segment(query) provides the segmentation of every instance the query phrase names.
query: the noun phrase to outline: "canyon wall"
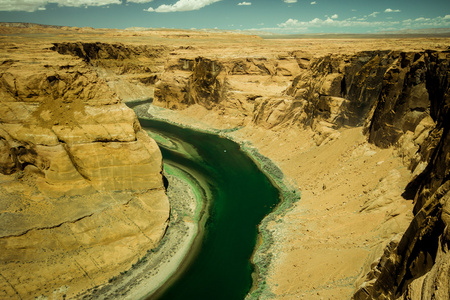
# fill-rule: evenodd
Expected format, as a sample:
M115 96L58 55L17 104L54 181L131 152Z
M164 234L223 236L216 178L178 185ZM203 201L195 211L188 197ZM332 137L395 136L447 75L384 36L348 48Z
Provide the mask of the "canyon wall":
M277 155L286 156L283 170L306 164L302 160L336 156L336 169L318 170L325 165L311 166L319 181L300 188L312 188L301 196L315 202L326 192L341 202L321 210L318 225L328 224L349 234L350 244L338 244L344 237L325 236L320 245L348 248L358 242L367 249L367 239L357 237L354 229L347 229L341 214L327 224L322 213L344 208L350 196L362 202L347 210L351 215L360 214L364 223L368 212L383 201L392 201L389 208L403 201L414 201L414 217L405 232L396 233L406 227L396 218L397 210L381 210L383 232L372 232L385 240L372 247L358 279L352 275L360 270L337 270L344 275L335 289L339 299L349 293L342 286L351 280L354 299L388 298L419 299L448 296L448 159L449 51L418 50L431 41L413 41L415 51L402 51L405 41L396 41L393 52L382 42L374 46L369 42L333 42L327 49L324 41L277 41L273 43L258 39L223 35L219 38L203 32L195 33L195 38L171 32L165 41L153 31L128 34L129 43L118 43L127 34L106 31L83 42L36 42L9 42L1 44L0 83L0 193L3 199L0 212L1 236L0 297L33 298L37 296L61 298L75 297L87 289L100 285L127 269L150 249L157 245L165 231L169 208L162 179L161 155L155 143L142 130L133 112L121 102L154 97L154 104L183 112L193 118L213 118L212 123L236 130L245 140L251 136L262 141ZM329 232L303 224L298 212L305 210L307 223L315 223L309 217L313 212L299 205L275 222L283 231L277 231L272 243L287 244L279 249L293 256L293 265L285 268L288 280L282 281L277 277L267 278L271 291L286 297L270 295L266 298L289 299L304 292L312 299L323 297L313 288L314 280L326 284L316 265L323 260L314 235ZM366 175L375 179L368 184L361 180L354 195L343 195L348 162L356 163L356 158L371 162L370 170L383 169L386 174ZM395 186L399 169L392 169L372 154L388 148L392 149L410 171L412 180L403 192L403 198L386 189ZM307 237L305 252L300 252L291 239L303 236ZM355 135L356 130L364 132L367 143L341 137ZM314 278L292 278L297 270ZM283 259L274 256L269 267ZM337 252L344 265L346 253ZM334 179L325 185L321 180L326 177ZM359 143L345 148L347 140ZM298 267L308 256L310 264ZM300 285L307 287L300 292L293 288ZM321 293L335 288L331 285L323 288ZM354 52L357 43L365 49ZM293 150L288 154L282 151L284 147ZM309 146L312 152L299 153ZM363 255L351 248L350 254Z
M282 102L286 101L281 94L292 77L301 70L294 56L280 59L262 57L240 58L227 58L216 60L200 57L193 58L179 58L169 59L161 76L161 80L155 84L155 92L154 104L171 109L184 109L193 105L198 105L219 111L223 115L233 118L242 125L248 124L256 117L254 111L258 107L257 103L265 101ZM269 124L268 128L275 124Z
M25 44L3 43L1 47L0 79L0 194L2 199L0 213L0 298L25 299L74 297L89 288L95 287L127 270L148 251L157 246L166 229L170 208L163 183L161 153L155 142L142 129L133 111L120 101L118 96L105 80L100 78L93 65L85 61L100 58L93 57L90 51L86 57L63 55L51 49L58 46L41 43L29 43ZM116 64L120 64L119 57L114 57Z
M212 60L204 57L171 59L167 61L165 70L155 88L155 104L172 109L185 109L191 106L200 105L228 120L233 119L235 126L254 126L275 131L288 127L312 129L314 142L319 146L338 138L341 132L347 128L361 127L369 142L381 148L393 147L411 173L413 178L403 194L405 200L414 199L414 217L406 232L389 241L382 257L364 267L365 272L356 282L354 299L394 299L400 297L407 299L447 298L449 294L448 276L449 268L448 248L449 150L448 126L450 95L449 73L450 51L421 51L407 52L382 50L315 57L303 51L292 51L285 56L272 59L257 57Z
M85 42L79 42L75 43L67 42L62 42L58 43L54 43L50 49L64 55L69 55L80 58L107 83L110 89L124 102L131 100L146 100L153 97L153 85L159 78L160 73L163 71L164 63L170 49L170 47L159 45L152 46L148 45L126 45L119 43Z
M445 299L450 295L449 280L449 254L448 250L449 240L448 236L450 187L449 129L450 81L450 52L440 53L432 52L403 54L396 65L386 73L383 82L386 86L379 98L369 128L369 141L384 147L396 142L401 148L407 143L415 151L407 150L411 155L408 161L410 167L417 174L406 188L404 196L414 199L414 218L403 236L397 241L392 241L379 262L372 265L372 270L367 276L364 282L355 294L354 299L385 299L401 297L403 299ZM426 124L436 124L428 129ZM421 172L416 170L422 163Z

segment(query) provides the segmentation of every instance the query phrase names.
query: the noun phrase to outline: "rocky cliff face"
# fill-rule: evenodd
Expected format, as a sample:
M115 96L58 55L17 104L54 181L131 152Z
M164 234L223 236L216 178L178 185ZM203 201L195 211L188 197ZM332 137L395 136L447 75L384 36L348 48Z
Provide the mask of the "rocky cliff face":
M153 97L153 84L158 80L163 67L165 58L170 48L164 46L134 45L126 45L118 43L84 42L70 43L54 43L50 49L64 55L68 55L78 57L87 63L91 69L96 71L99 76L106 81L109 87L122 101L135 100L144 100Z
M174 108L185 108L190 105L199 104L210 109L219 103L225 98L226 88L226 83L223 75L218 77L223 68L220 63L199 57L193 60L187 59L173 61L168 68L170 70L182 71L183 75L174 77L171 72L170 75L165 74L165 80L158 81L156 98L167 107ZM177 81L175 85L173 79Z
M395 75L388 73L384 80L388 82L386 92L382 93L377 106L369 132L369 139L384 146L388 141L399 140L404 136L403 130L414 131L415 142L418 146L409 166L413 168L422 163L426 165L423 171L412 180L405 191L405 196L414 198L414 218L410 226L399 241L393 241L379 262L373 264L372 269L355 295L354 299L388 299L392 298L413 299L445 299L450 295L449 282L449 235L448 237L450 186L450 162L449 158L450 148L449 127L450 84L449 53L428 52L417 54L403 55L396 68L392 71ZM424 135L418 131L424 130L423 120L430 119L436 124ZM396 89L392 86L402 87ZM383 118L387 121L380 122ZM419 118L413 118L414 114Z
M448 250L449 148L448 126L450 93L449 72L450 53L445 51L402 52L398 51L366 51L351 55L329 55L317 58L313 58L302 52L292 52L289 57L273 59L240 59L211 61L204 58L168 62L155 91L155 103L172 109L185 108L196 103L225 116L239 118L242 125L249 124L272 130L292 126L313 128L315 144L320 145L338 137L340 128L362 126L369 142L382 148L395 147L414 177L403 195L406 199L415 199L414 219L405 233L389 243L382 257L371 265L371 271L358 280L359 286L354 295L354 299L392 299L400 297L411 299L447 298L449 294L448 281L449 264ZM201 90L205 93L192 95L191 90ZM212 80L199 80L195 78L208 78ZM245 87L252 84L252 89Z
M223 114L237 119L243 125L250 123L254 117L255 102L268 101L268 99L275 101L284 101L281 93L287 86L294 74L298 73L300 69L295 56L290 56L279 59L259 57L251 58L236 58L212 60L200 57L192 58L171 59L166 63L164 71L161 75L161 80L155 84L155 95L154 104L172 109L182 109L197 104L210 109L218 110ZM259 91L255 94L255 87Z
M162 158L156 143L142 130L132 110L126 107L103 79L88 65L80 59L60 54L41 44L18 45L4 43L1 47L2 58L0 66L0 194L2 199L0 209L0 298L30 299L38 296L71 297L87 288L107 282L110 278L127 269L149 250L157 245L164 233L169 215L169 207L162 178ZM86 60L93 53L87 51Z

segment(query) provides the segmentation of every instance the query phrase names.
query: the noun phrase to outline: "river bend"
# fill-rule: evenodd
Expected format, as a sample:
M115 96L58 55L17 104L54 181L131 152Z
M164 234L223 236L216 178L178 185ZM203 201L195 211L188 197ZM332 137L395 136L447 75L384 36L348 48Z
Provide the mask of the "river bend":
M139 119L143 128L152 132L161 149L165 166L180 168L194 178L206 199L204 228L197 244L191 251L189 262L177 276L150 298L153 299L193 299L198 300L205 299L244 299L252 285L252 274L255 270L250 260L257 241L258 227L262 219L274 209L280 200L279 192L248 156L242 151L237 143L219 136L176 126L162 121L143 119Z

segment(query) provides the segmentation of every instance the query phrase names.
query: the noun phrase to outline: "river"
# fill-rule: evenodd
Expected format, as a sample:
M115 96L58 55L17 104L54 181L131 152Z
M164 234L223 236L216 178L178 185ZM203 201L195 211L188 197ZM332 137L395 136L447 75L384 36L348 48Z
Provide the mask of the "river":
M166 122L156 120L140 119L142 127L156 135L156 139L161 149L165 166L181 168L195 178L201 187L206 198L204 217L206 221L198 240L188 256L188 260L172 279L148 299L184 299L224 299L229 300L245 298L252 286L252 274L255 270L250 260L257 244L258 226L263 218L273 210L280 200L279 192L255 164L240 148L239 144L219 136L173 125Z

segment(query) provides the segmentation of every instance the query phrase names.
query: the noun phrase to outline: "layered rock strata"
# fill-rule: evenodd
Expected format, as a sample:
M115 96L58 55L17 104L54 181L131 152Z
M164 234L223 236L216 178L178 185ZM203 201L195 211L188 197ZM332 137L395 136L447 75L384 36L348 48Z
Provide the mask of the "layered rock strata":
M2 58L0 65L0 192L2 198L0 212L0 298L33 299L40 296L61 298L72 297L84 290L104 283L114 276L126 270L149 250L157 246L165 231L169 214L169 208L162 177L162 156L156 144L141 128L134 112L120 102L118 97L88 64L77 58L61 55L41 44L15 45L6 43L1 46Z
M294 55L280 59L260 57L213 60L201 57L191 58L172 59L166 62L164 71L161 75L161 80L155 84L155 93L154 104L171 109L184 109L195 104L218 111L222 114L236 119L242 125L249 124L254 116L255 102L270 101L285 101L281 93L288 85L293 76L301 70Z
M82 29L92 35L89 42L34 44L2 43L1 75L2 111L1 192L7 200L1 211L5 232L1 248L7 250L0 274L3 296L31 297L37 295L72 296L82 289L95 286L130 266L162 233L168 209L161 182L143 179L160 175L160 166L151 142L146 142L134 118L117 100L151 99L155 82L155 104L173 109L183 109L182 114L205 121L223 128L234 128L234 136L253 141L263 153L279 163L283 171L298 183L304 199L270 225L274 250L269 255L266 298L289 299L302 296L311 299L329 296L333 299L346 298L356 288L355 298L427 298L448 292L447 222L448 140L448 51L424 51L419 49L445 49L443 40L332 40L295 40L270 42L236 35L214 35L203 32L147 31L131 33L93 30ZM403 235L411 217L405 212L410 206L406 199L415 199L414 220ZM149 165L152 172L139 174L134 165ZM118 37L132 41L124 45L116 42ZM414 178L401 197L409 175ZM35 271L39 270L44 279L36 281ZM355 48L384 50L355 52ZM132 173L133 181L121 174ZM402 168L399 161L410 169ZM415 51L402 51L406 47Z

